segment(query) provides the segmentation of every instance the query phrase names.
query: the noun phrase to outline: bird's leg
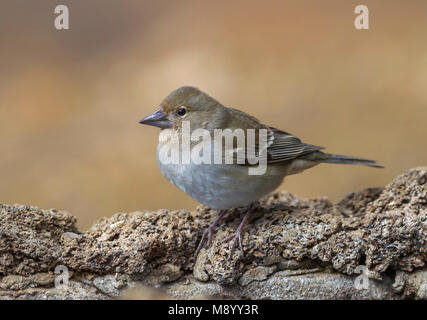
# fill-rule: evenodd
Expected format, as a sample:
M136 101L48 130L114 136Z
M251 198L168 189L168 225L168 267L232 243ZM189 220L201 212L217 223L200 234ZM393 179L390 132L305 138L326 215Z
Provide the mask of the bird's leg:
M219 214L209 226L204 231L202 237L196 250L194 256L195 254L196 257L203 246L207 236L208 243L208 247L211 244L213 235L217 229L217 225L220 220L226 215L228 211L226 210L221 210Z
M252 204L247 211L239 226L238 227L235 232L225 239L223 242L230 241L231 239L229 255L229 259L231 258L237 244L238 241L239 245L242 255L243 253L242 238L242 234L246 228L247 227L245 227L250 215L254 210L256 205Z

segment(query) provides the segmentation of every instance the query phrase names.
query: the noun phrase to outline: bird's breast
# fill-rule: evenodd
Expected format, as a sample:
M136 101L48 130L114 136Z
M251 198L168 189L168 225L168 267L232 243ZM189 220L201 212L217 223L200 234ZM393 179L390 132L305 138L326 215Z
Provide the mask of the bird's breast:
M216 164L205 163L197 164L191 161L184 164L181 160L177 161L172 156L173 152L177 156L182 157L181 148L177 143L160 139L157 151L157 161L161 172L169 181L185 192L195 200L214 209L228 209L248 205L264 196L278 187L282 181L286 173L286 168L278 165L268 166L265 174L261 175L249 175L248 170L248 166L233 164ZM169 152L169 157L164 156Z

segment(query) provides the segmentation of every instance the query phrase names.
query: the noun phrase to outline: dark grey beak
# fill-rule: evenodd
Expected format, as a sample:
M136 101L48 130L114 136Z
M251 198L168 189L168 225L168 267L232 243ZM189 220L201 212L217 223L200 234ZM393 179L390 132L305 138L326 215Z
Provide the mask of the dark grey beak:
M163 129L172 127L172 123L168 119L166 114L160 109L158 110L152 114L145 117L139 121L139 123L152 126L155 126Z

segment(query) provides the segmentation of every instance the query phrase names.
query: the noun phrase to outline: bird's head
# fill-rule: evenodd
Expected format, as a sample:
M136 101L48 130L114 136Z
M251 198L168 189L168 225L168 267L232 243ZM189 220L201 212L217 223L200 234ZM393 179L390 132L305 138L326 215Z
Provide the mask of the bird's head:
M158 127L162 129L171 128L178 129L182 127L183 121L189 121L192 130L201 128L212 129L220 127L221 115L221 110L226 109L214 99L197 88L188 86L184 86L175 90L166 97L160 104L160 108L152 114L143 118L139 123Z

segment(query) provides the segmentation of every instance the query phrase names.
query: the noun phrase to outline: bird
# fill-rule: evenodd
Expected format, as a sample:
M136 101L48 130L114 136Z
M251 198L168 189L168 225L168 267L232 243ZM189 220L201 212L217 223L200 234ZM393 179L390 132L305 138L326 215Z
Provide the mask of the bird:
M250 216L256 208L257 201L280 186L286 176L300 173L321 163L340 164L352 164L380 168L384 167L375 161L362 158L326 153L322 151L323 147L307 144L292 134L262 123L254 117L240 110L225 106L212 97L195 87L183 86L173 91L162 100L157 111L141 119L138 123L160 128L159 141L156 154L158 167L163 175L172 183L198 202L219 211L218 215L204 231L195 252L196 257L205 243L209 246L221 220L230 210L241 207L247 208L244 217L234 233L230 234L224 241L229 241L229 257L231 258L238 244L243 255L242 237ZM243 144L244 158L230 163L207 161L199 163L192 161L183 162L184 147L183 138L188 139L190 148L195 148L201 141L194 141L192 136L184 138L186 125L190 128L190 134L197 132L205 132L212 138L217 130L242 130L246 133L253 129L259 138L264 131L265 148L261 148L259 143ZM266 168L263 174L248 174L248 168L254 167L247 155L250 147L256 152L266 154ZM238 159L238 152L243 150L234 139L230 146L221 146L220 160L224 160L226 154L232 155L233 160ZM173 161L165 161L165 154L170 156L172 153L179 156ZM213 146L213 142L208 140L206 146ZM212 160L212 155L208 155L205 159Z

